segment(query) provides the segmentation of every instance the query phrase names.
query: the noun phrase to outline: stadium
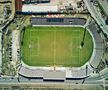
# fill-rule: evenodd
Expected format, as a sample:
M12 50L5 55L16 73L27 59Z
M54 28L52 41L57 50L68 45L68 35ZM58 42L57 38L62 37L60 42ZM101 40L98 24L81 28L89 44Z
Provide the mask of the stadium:
M87 21L87 20L83 18L40 18L32 17L30 20L31 25L26 27L22 35L23 38L21 43L22 61L22 65L19 70L19 75L20 75L26 78L35 79L40 79L44 81L54 81L65 82L69 80L79 80L83 81L84 79L89 77L90 75L99 64L101 60L103 51L103 46L101 36L97 33L99 32L93 30L98 28L94 25L87 25L86 27Z
M95 23L94 21L90 22L89 23L89 19L85 18L77 17L76 18L70 17L65 17L61 15L59 16L50 16L49 14L52 13L59 15L59 8L55 6L39 6L37 7L33 10L31 7L35 7L29 4L34 2L29 2L23 1L22 8L17 8L16 13L20 15L24 14L28 15L36 13L44 13L42 14L50 13L46 16L48 17L36 17L32 16L29 21L30 24L27 26L22 30L21 39L21 66L19 70L19 74L21 78L22 77L27 78L31 80L36 79L42 81L50 82L51 81L63 82L74 81L75 84L78 80L80 84L81 83L86 79L90 79L89 78L93 72L94 73L96 69L100 63L103 56L103 41L100 34L98 32L98 27ZM17 3L17 7L22 4ZM51 7L50 10L49 9L48 11L49 7ZM37 8L41 7L41 9Z
M61 87L67 86L67 90L74 85L92 85L99 84L104 86L106 82L105 82L108 78L108 51L108 38L107 33L104 32L105 28L104 25L96 21L98 18L95 19L89 9L85 4L86 0L17 0L13 0L10 4L14 1L15 7L15 13L12 14L11 19L11 23L8 19L6 26L3 30L3 37L1 34L1 42L3 42L1 49L2 58L4 63L0 62L1 72L0 82L10 82L20 85L18 84L32 85L33 84L40 88L45 86L47 88L44 90L51 90L47 87L58 87L63 86ZM18 86L13 88L19 88ZM80 89L84 87L81 86ZM77 87L74 88L77 89ZM89 2L92 3L94 2ZM63 90L65 89L60 89Z

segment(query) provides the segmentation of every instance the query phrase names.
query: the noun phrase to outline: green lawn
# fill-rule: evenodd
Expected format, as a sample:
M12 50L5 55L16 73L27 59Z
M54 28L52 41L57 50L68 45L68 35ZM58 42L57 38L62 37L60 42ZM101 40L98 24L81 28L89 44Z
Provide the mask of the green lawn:
M21 46L22 50L22 55L24 63L25 63L31 66L51 66L55 65L58 66L73 67L77 67L82 65L86 63L89 59L92 53L93 49L93 44L92 39L87 30L86 33L84 44L85 43L83 48L80 48L80 45L83 38L84 28L78 27L58 27L54 26L56 27L26 27L26 29L23 41L23 45Z

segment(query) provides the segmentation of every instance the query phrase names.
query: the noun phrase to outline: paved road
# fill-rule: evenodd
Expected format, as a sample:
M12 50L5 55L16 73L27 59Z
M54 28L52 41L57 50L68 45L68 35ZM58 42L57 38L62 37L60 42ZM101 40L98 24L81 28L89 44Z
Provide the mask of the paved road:
M87 8L91 14L92 16L96 21L100 27L104 32L104 33L108 34L108 26L104 24L106 23L105 22L102 18L99 12L93 4L93 3L89 1L91 0L82 0L84 1L86 6L87 6Z
M90 2L89 3L85 0L86 3L87 3L87 5L89 7L89 10L90 10L91 14L93 14L94 17L96 19L96 21L99 21L98 23L100 25L102 24L103 25L103 27L101 26L101 28L103 28L104 31L107 33L108 33L108 31L106 31L107 27L104 24L103 20L101 20L100 16L99 17L97 11L94 9L94 7L92 7L92 4L90 4ZM14 15L14 13L11 15L11 17L9 18L9 20L12 20ZM17 79L16 78L14 79L17 84ZM1 81L4 80L5 83L5 80L4 79L1 79ZM10 82L10 79L9 79L9 82ZM14 4L14 5L16 5ZM89 6L89 5L91 5ZM13 12L15 12L13 11ZM14 0L13 0L14 1ZM93 10L93 11L92 10ZM28 83L28 82L27 82ZM41 84L42 84L42 83ZM65 83L64 84L65 84Z
M28 83L29 84L23 85L25 84L19 85L15 85L17 84L11 85L0 85L0 90L107 90L107 88L105 89L100 85L92 85L94 84L90 85L84 85L80 84L82 85L77 84L71 85L72 84L64 85L66 84L62 85L64 84L60 85L50 85L52 84L46 85L41 85L37 84L39 85L32 84L32 85Z
M107 16L108 16L108 1L106 0L97 0L100 4L104 11Z

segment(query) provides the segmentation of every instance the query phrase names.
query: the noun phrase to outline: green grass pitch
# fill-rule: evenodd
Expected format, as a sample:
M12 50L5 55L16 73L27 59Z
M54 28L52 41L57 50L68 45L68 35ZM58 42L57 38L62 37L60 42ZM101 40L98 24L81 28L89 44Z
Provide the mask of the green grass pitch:
M81 42L83 38L84 28L80 27L59 27L53 26L55 27L27 27L24 35L23 44L21 47L22 49L22 59L24 62L25 63L31 66L50 66L57 65L55 66L73 67L77 67L81 66L86 63L89 59L92 53L93 49L93 45L92 38L88 31L86 31L86 34L84 43L84 47L82 49L80 46Z

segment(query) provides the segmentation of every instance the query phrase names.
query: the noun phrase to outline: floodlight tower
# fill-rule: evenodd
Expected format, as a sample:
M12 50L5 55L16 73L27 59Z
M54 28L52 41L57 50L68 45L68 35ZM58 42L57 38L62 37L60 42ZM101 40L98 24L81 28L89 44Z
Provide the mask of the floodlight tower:
M80 46L83 47L84 46L84 42L86 33L86 27L85 27L83 35L83 38Z

